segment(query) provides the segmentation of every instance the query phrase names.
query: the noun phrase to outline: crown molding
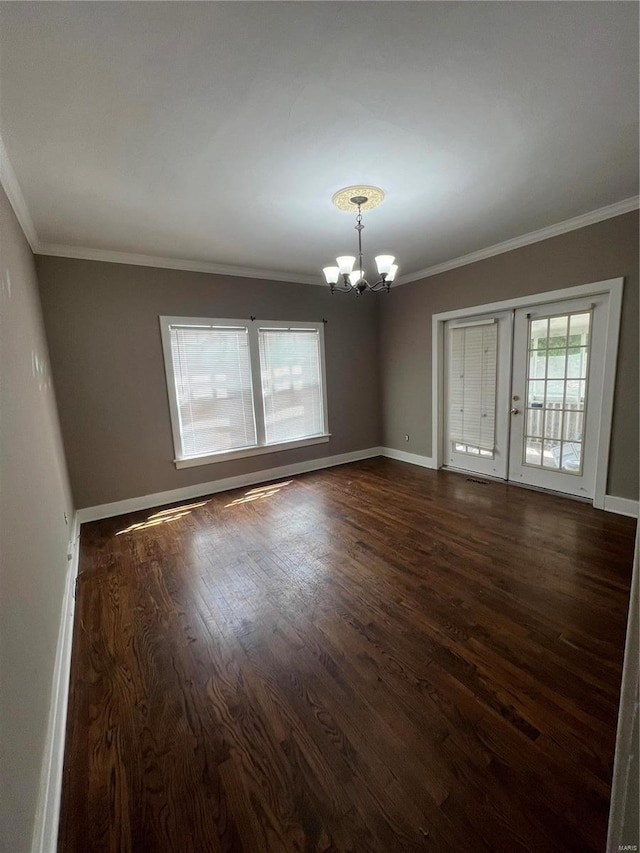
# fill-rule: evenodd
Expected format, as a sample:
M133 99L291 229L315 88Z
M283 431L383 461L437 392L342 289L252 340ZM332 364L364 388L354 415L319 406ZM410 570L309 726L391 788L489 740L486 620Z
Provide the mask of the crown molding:
M33 251L37 254L188 271L220 275L309 284L325 286L319 277L212 263L98 249L93 249L55 244L39 244ZM477 251L400 277L394 286L406 284L504 253L612 218L632 211L640 207L640 197L634 196L618 202Z
M237 277L307 284L324 284L319 277L271 270L218 264L210 262L198 261L90 248L45 243L39 245L35 254L105 262L212 274Z
M23 194L8 155L3 139L0 134L0 183L4 188L10 203L34 254L185 271L236 277L325 286L319 275L315 276L198 261L141 254L40 242ZM640 196L634 196L618 202L451 260L402 276L394 283L396 287L429 277L537 242L633 211L640 206Z
M640 205L640 196L634 196L615 203L546 227L444 262L401 277L396 284L400 285L409 283L504 253L609 219L636 210Z
M315 276L198 261L149 255L40 242L23 194L3 141L0 135L0 182L34 254L55 256L140 266L145 266L228 276L296 283L324 285L319 276Z
M37 252L39 245L37 233L23 194L11 163L3 140L0 135L0 182L6 193L7 197L33 252Z

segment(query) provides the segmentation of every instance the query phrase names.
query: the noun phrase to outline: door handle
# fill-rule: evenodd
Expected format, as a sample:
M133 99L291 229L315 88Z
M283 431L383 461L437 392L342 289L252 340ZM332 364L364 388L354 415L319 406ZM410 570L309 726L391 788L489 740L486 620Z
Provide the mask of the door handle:
M517 408L512 408L510 411L512 415L518 415L520 410Z

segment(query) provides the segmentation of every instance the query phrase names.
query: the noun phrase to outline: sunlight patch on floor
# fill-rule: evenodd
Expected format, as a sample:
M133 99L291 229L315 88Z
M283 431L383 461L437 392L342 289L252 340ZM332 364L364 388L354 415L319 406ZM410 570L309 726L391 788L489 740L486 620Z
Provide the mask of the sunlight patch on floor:
M202 501L196 503L184 505L180 507L175 507L151 514L145 521L134 524L117 532L116 536L128 533L137 532L152 527L171 522L188 515L195 509L206 505L209 501Z
M290 484L293 481L285 481L285 482L262 486L245 492L243 497L236 499L224 507L227 508L243 504L270 497L277 494L284 487Z

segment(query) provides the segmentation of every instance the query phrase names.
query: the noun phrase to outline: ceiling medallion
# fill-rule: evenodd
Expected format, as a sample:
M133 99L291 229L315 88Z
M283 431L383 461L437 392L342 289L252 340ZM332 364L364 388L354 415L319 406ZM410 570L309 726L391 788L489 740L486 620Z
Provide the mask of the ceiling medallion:
M362 204L362 210L372 210L381 204L385 196L384 192L380 188L368 185L355 185L337 191L332 197L332 201L335 207L342 211L352 212L354 207L351 200L355 197L365 197L367 202Z
M337 291L345 293L354 292L357 297L367 290L375 292L385 289L389 291L398 269L394 256L388 255L380 255L375 258L379 279L370 284L365 275L362 245L362 232L364 228L361 211L376 208L384 198L384 193L380 188L361 186L354 186L338 191L332 198L334 205L341 210L357 211L355 229L358 234L358 256L340 256L336 258L336 266L324 267L323 272L332 294ZM357 259L359 268L353 269ZM341 276L343 281L338 284Z

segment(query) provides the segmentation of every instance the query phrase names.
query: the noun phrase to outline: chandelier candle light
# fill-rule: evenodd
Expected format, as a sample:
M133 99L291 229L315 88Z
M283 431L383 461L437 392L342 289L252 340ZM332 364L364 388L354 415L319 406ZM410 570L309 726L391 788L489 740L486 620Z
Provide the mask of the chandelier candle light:
M374 292L384 290L389 291L398 269L393 255L380 255L375 258L379 279L374 283L369 283L365 275L362 245L362 210L374 209L384 200L384 193L380 188L369 186L352 186L339 191L334 194L332 201L337 208L344 211L357 209L355 229L358 233L358 264L355 270L356 256L340 256L336 258L337 266L324 267L323 271L332 293L336 291L345 293L354 292L358 297L368 289ZM343 282L338 284L341 276Z

